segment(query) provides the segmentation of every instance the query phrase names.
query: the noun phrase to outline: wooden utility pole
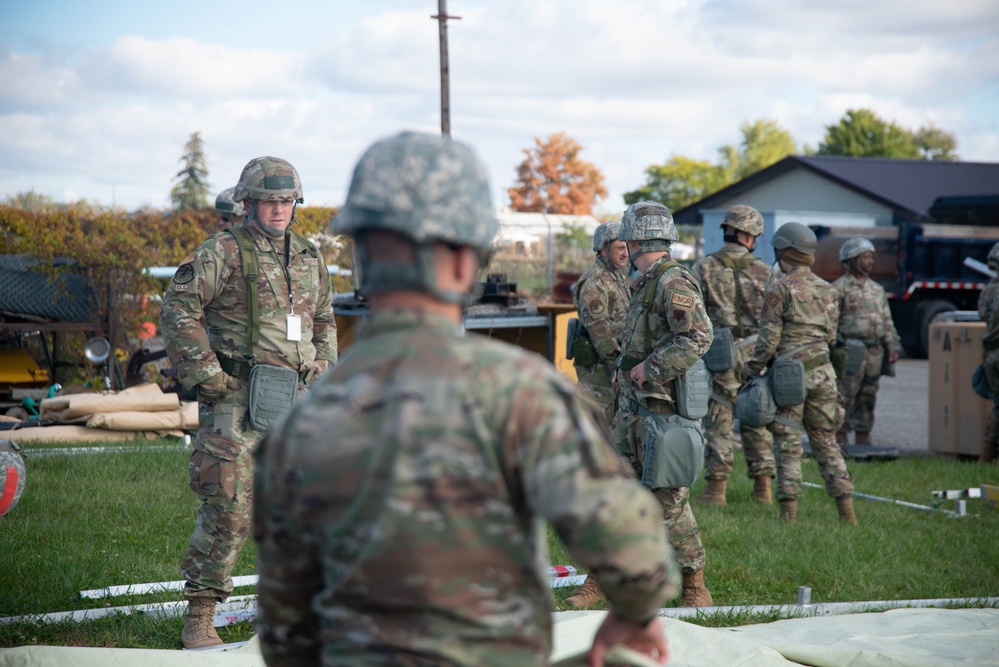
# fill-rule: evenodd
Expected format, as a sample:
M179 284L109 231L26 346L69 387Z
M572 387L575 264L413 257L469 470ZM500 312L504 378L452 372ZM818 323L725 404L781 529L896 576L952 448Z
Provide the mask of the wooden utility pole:
M446 8L446 0L438 0L438 14L431 17L439 22L440 60L441 92L441 131L443 136L450 137L449 65L448 56L447 19L461 19L461 16L448 16Z

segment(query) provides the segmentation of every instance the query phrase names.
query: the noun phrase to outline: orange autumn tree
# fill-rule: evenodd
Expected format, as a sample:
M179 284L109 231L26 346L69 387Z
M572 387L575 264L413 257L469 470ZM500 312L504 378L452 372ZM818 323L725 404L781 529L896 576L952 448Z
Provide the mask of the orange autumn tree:
M579 143L564 133L556 133L545 142L535 137L535 147L523 150L526 157L517 170L518 177L515 185L507 190L513 210L523 212L539 212L578 215L592 214L592 208L598 201L607 197L603 174L592 164L581 159L579 155L583 148Z

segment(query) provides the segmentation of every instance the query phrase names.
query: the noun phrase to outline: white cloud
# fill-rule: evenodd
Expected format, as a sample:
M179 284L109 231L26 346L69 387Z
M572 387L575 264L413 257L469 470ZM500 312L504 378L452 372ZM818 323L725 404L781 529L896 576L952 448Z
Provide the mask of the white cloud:
M815 147L848 108L866 107L910 129L931 123L958 135L958 153L970 159L999 161L999 131L994 110L999 106L999 4L989 0L949 3L907 0L820 2L811 0L688 0L680 2L580 0L570 3L529 0L469 2L449 9L463 18L449 23L453 135L473 143L488 162L498 196L513 182L516 167L534 138L564 131L584 145L583 156L604 171L611 196L604 208L618 210L622 193L642 185L644 169L675 154L715 161L718 147L739 141L741 123L761 118L775 118L801 143ZM214 41L181 35L153 38L134 25L108 43L36 52L0 43L0 197L33 187L57 197L70 191L109 203L111 190L119 204L164 206L185 140L197 130L205 141L212 185L219 189L231 185L248 159L265 153L287 158L301 171L308 204L340 204L354 161L371 141L402 129L439 129L438 27L423 4L396 1L375 5L360 20L314 5L296 18L311 25L301 36L275 30L272 43L250 9Z

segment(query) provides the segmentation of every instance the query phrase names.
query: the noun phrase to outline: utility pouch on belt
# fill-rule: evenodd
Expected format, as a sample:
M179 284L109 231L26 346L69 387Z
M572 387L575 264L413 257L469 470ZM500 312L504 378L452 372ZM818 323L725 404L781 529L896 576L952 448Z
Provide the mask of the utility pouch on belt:
M282 416L290 410L296 399L299 380L298 372L290 368L257 363L250 369L248 392L249 396L248 417L250 426L256 430L267 430Z
M735 365L735 348L731 329L719 327L714 329L714 339L708 351L703 358L708 371L721 373L730 369Z
M711 394L710 378L707 368L703 359L698 359L685 373L677 377L674 381L676 393L676 408L678 413L685 418L696 420L706 416L708 412L708 405Z
M860 372L867 354L867 346L863 341L856 339L846 339L846 346L848 353L848 360L846 366L846 375L855 375Z
M985 370L984 364L980 364L975 370L972 377L972 387L976 394L984 398L991 400L995 400L988 382Z
M776 415L776 405L773 399L768 381L766 376L758 376L750 379L740 391L737 397L735 414L741 425L752 427L760 427L765 426L773 422Z
M568 323L567 330L567 346L566 355L567 359L574 360L574 364L584 367L594 365L598 360L598 356L586 329L582 321L576 318L571 318Z
M834 343L829 346L829 353L830 361L837 379L843 379L846 375L846 371L849 359L849 352L843 339L837 338Z
M805 368L803 363L796 359L778 359L768 371L765 376L768 382L774 404L779 407L789 407L802 404L806 396Z
M645 446L645 459L642 472L642 483L649 489L690 487L701 474L704 460L704 437L698 422L677 415L655 414L644 410L643 423L646 431Z

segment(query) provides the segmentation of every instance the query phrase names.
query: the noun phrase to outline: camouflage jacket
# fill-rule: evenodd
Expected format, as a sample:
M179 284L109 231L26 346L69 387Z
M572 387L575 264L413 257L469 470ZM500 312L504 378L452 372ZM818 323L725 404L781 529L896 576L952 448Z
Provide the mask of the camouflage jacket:
M626 283L624 274L613 267L605 260L598 257L595 262L577 281L573 293L574 306L588 333L589 337L601 360L612 367L620 351L620 343L630 296L630 291Z
M761 318L759 337L754 350L753 359L748 366L749 375L759 375L770 359L810 344L810 346L793 355L807 365L810 361L824 357L828 364L829 345L836 338L839 309L837 291L833 286L813 273L808 267L794 267L778 280L772 282L766 293Z
M538 519L553 526L578 564L593 571L611 603L625 619L644 622L675 589L678 576L655 499L631 478L622 458L608 446L569 381L536 354L462 330L456 323L430 315L398 310L373 315L333 371L325 375L261 445L256 460L254 534L258 544L258 630L267 664L339 664L411 664L417 654L428 665L546 664L550 648L550 596L544 571L546 547Z
M618 378L621 396L634 400L649 408L648 398L674 403L673 380L684 372L707 352L713 339L713 329L693 275L683 266L670 267L660 276L651 301L647 306L644 300L647 284L662 263L670 260L668 254L651 265L635 283L627 315L624 334L622 338L622 363ZM631 380L628 370L644 360L647 383L642 390Z
M992 279L981 292L978 303L978 311L981 318L986 324L986 332L982 341L987 351L999 348L999 277Z
M749 254L748 249L741 245L726 244L716 252L706 256L694 264L692 271L699 284L709 318L714 326L728 328L738 340L756 333L763 305L765 289L773 276L771 268L760 259L753 260L745 269L738 271L728 267L721 258L738 262Z
M221 371L217 353L239 361L247 360L246 349L249 332L248 295L237 243L231 234L223 231L210 236L178 268L162 300L160 320L166 349L184 388L192 389ZM317 360L336 361L337 341L330 286L323 257L315 257L300 236L289 234L289 268L285 269L285 246L283 238L274 241L253 226L246 226L257 247L259 339L252 356L254 362L306 370ZM289 302L289 281L294 300L293 313L301 316L301 341L286 340L287 315L292 312Z
M848 272L836 280L833 284L837 291L840 311L838 325L838 332L841 337L860 339L869 345L883 344L889 350L899 350L899 336L894 325L890 309L885 292L882 286L872 279L858 279Z

